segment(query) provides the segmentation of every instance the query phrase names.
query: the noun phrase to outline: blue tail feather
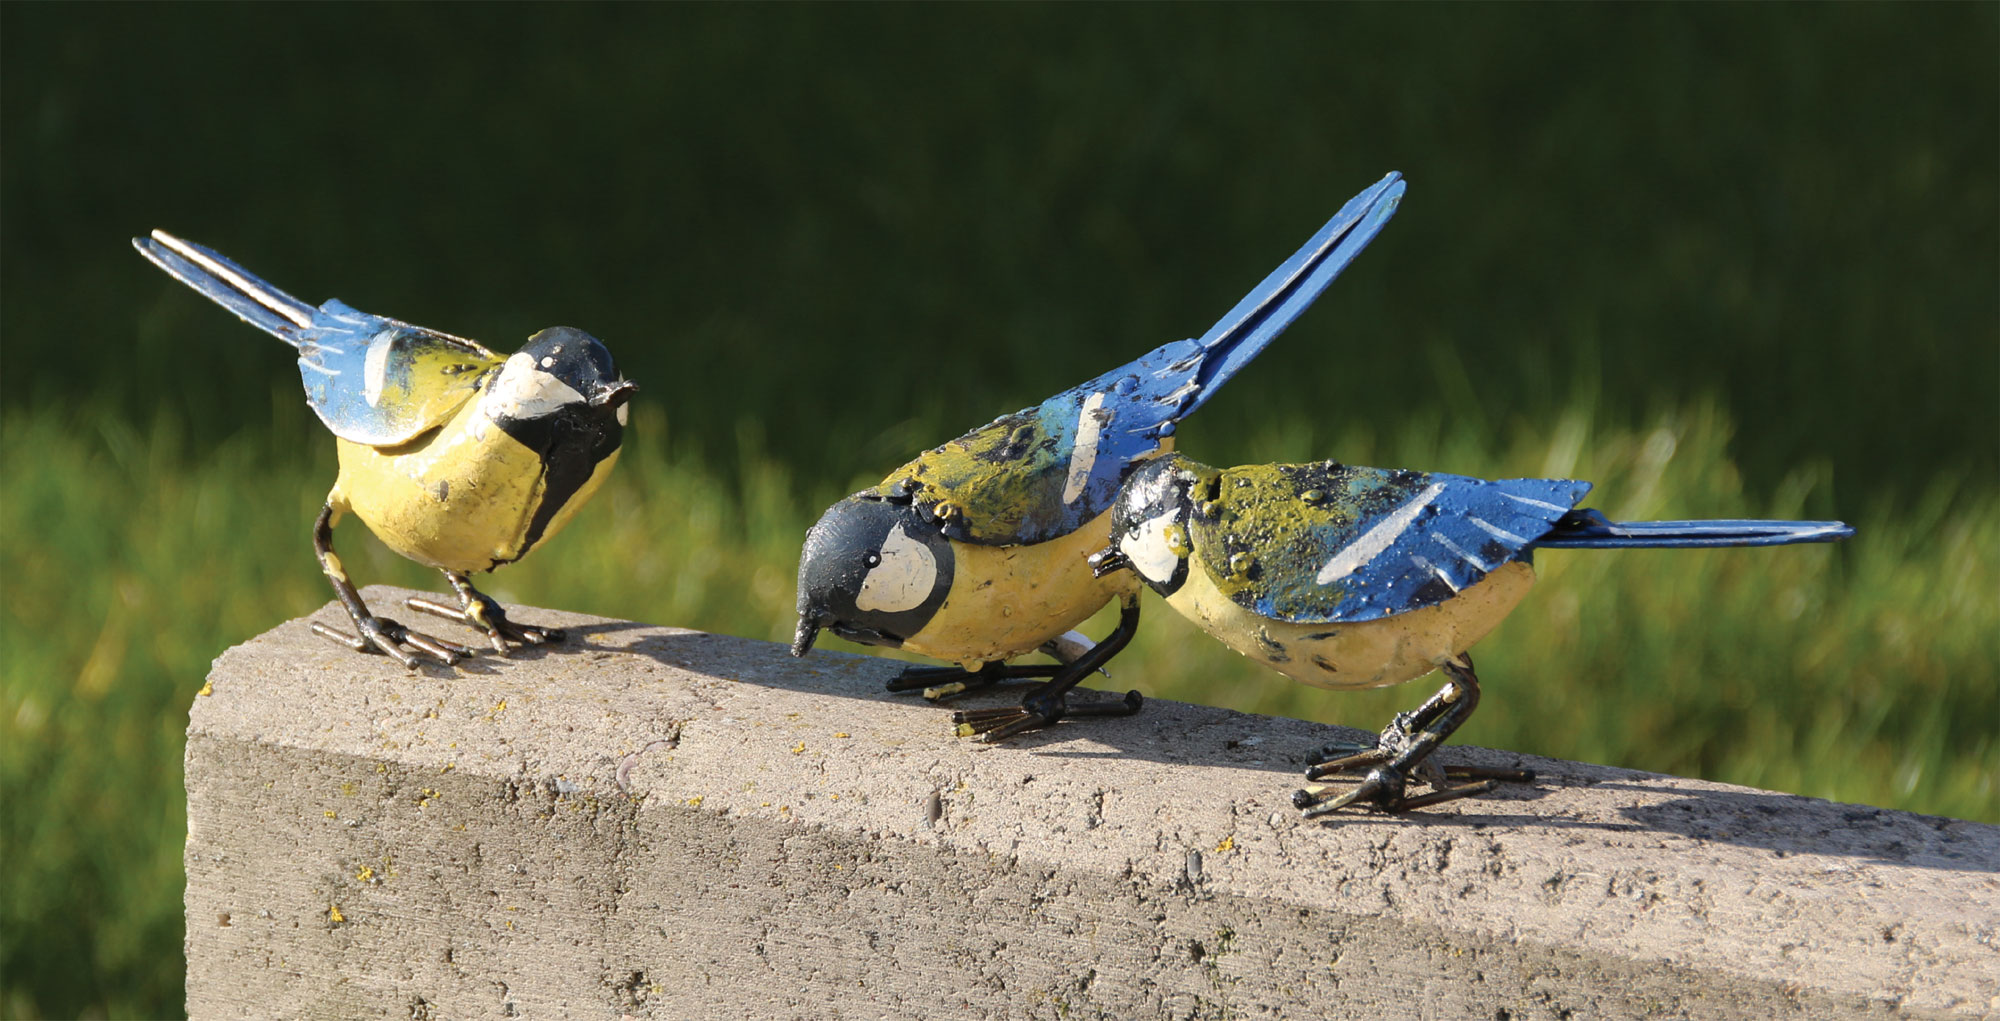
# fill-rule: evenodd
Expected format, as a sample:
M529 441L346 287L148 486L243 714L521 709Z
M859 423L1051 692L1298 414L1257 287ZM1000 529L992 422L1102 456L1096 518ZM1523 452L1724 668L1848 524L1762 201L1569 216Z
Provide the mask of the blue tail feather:
M1574 511L1532 544L1539 548L1600 549L1633 548L1691 548L1768 546L1837 541L1853 536L1854 528L1838 521L1729 520L1611 522L1595 509Z
M1374 186L1351 199L1325 225L1224 315L1196 343L1211 356L1204 359L1197 380L1197 390L1181 413L1188 414L1204 403L1223 383L1256 357L1271 341L1301 315L1372 240L1396 212L1406 187L1399 173L1392 171Z
M156 230L150 238L135 238L132 243L139 252L169 274L236 314L239 318L297 347L301 331L313 324L317 310L282 291L213 250Z

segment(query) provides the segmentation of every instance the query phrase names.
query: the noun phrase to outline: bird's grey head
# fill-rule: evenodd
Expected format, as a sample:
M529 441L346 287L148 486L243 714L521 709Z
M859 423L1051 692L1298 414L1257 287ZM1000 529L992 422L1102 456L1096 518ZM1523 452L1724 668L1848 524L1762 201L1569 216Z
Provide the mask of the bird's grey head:
M1162 595L1171 595L1186 579L1188 558L1192 551L1187 524L1191 505L1190 490L1198 479L1181 456L1171 454L1148 461L1127 477L1112 508L1110 546L1089 558L1094 573L1100 577L1117 570L1130 568Z
M949 541L910 504L858 493L830 507L808 533L801 555L798 583L798 625L792 653L803 657L822 628L858 643L895 647L921 630L941 607L952 585L954 560Z

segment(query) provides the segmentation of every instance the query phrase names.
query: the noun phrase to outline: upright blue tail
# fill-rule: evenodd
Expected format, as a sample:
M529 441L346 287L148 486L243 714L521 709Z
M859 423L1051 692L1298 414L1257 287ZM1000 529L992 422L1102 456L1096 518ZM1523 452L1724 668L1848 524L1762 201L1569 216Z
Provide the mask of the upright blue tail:
M1539 548L1684 548L1769 546L1816 542L1833 542L1853 536L1855 529L1839 521L1722 520L1631 522L1611 522L1596 510L1584 509L1571 512L1532 544Z
M300 331L312 326L317 310L276 288L215 251L156 229L149 238L133 238L134 247L145 257L176 278L236 314L245 321L297 347L300 343Z
M1237 303L1196 342L1206 355L1196 377L1196 390L1179 413L1184 416L1199 407L1229 378L1256 357L1271 341L1305 311L1387 223L1396 211L1406 187L1399 173L1392 171L1374 186L1354 197L1300 248Z

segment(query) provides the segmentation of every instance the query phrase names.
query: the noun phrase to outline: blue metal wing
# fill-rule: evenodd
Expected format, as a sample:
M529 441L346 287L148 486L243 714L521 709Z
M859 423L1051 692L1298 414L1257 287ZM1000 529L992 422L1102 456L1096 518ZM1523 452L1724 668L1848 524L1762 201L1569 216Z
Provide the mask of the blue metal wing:
M945 534L962 541L993 545L1040 543L1070 533L1109 508L1129 470L1158 451L1179 420L1194 411L1309 307L1394 215L1406 186L1394 171L1353 199L1200 338L1176 341L1044 401L1041 405L1004 417L922 455L890 476L874 492L889 499L909 498L938 521Z
M476 393L487 373L504 362L500 356L469 340L363 312L333 299L314 309L212 250L155 230L151 238L134 239L135 248L162 269L250 323L295 347L309 404L329 430L352 442L388 447L408 441L440 423Z
M1198 495L1189 520L1192 543L1208 572L1237 604L1268 618L1301 623L1369 621L1443 602L1531 548L1590 491L1589 482L1550 479L1490 480L1443 474L1319 464L1250 466L1220 472L1205 499Z

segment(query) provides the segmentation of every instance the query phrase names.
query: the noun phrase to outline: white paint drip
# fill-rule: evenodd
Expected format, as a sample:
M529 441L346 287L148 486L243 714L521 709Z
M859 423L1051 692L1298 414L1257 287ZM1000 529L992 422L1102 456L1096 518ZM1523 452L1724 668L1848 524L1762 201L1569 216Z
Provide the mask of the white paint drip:
M1490 572L1491 566L1480 560L1457 545L1441 532L1432 536L1432 539L1449 550L1461 559L1477 568L1483 573Z
M936 581L937 572L934 554L921 542L908 535L903 524L899 522L885 539L880 554L880 562L865 575L855 601L856 607L863 611L895 613L917 608L929 597Z
M1525 546L1529 540L1491 524L1480 517L1468 515L1467 520L1482 530L1495 537L1513 543L1517 546Z
M1106 395L1101 392L1091 394L1083 403L1079 416L1078 427L1063 495L1063 503L1074 503L1083 492L1095 462L1103 424L1099 411L1105 403Z
M1448 574L1428 559L1420 555L1412 555L1411 560L1419 566L1431 572L1454 593L1460 592L1460 588Z
M1559 513L1566 513L1569 509L1553 503L1508 493L1501 493L1507 498L1526 505Z
M1324 585L1348 576L1388 549L1419 515L1444 489L1443 483L1433 483L1410 500L1385 517L1361 536L1335 553L1315 576L1315 583Z

